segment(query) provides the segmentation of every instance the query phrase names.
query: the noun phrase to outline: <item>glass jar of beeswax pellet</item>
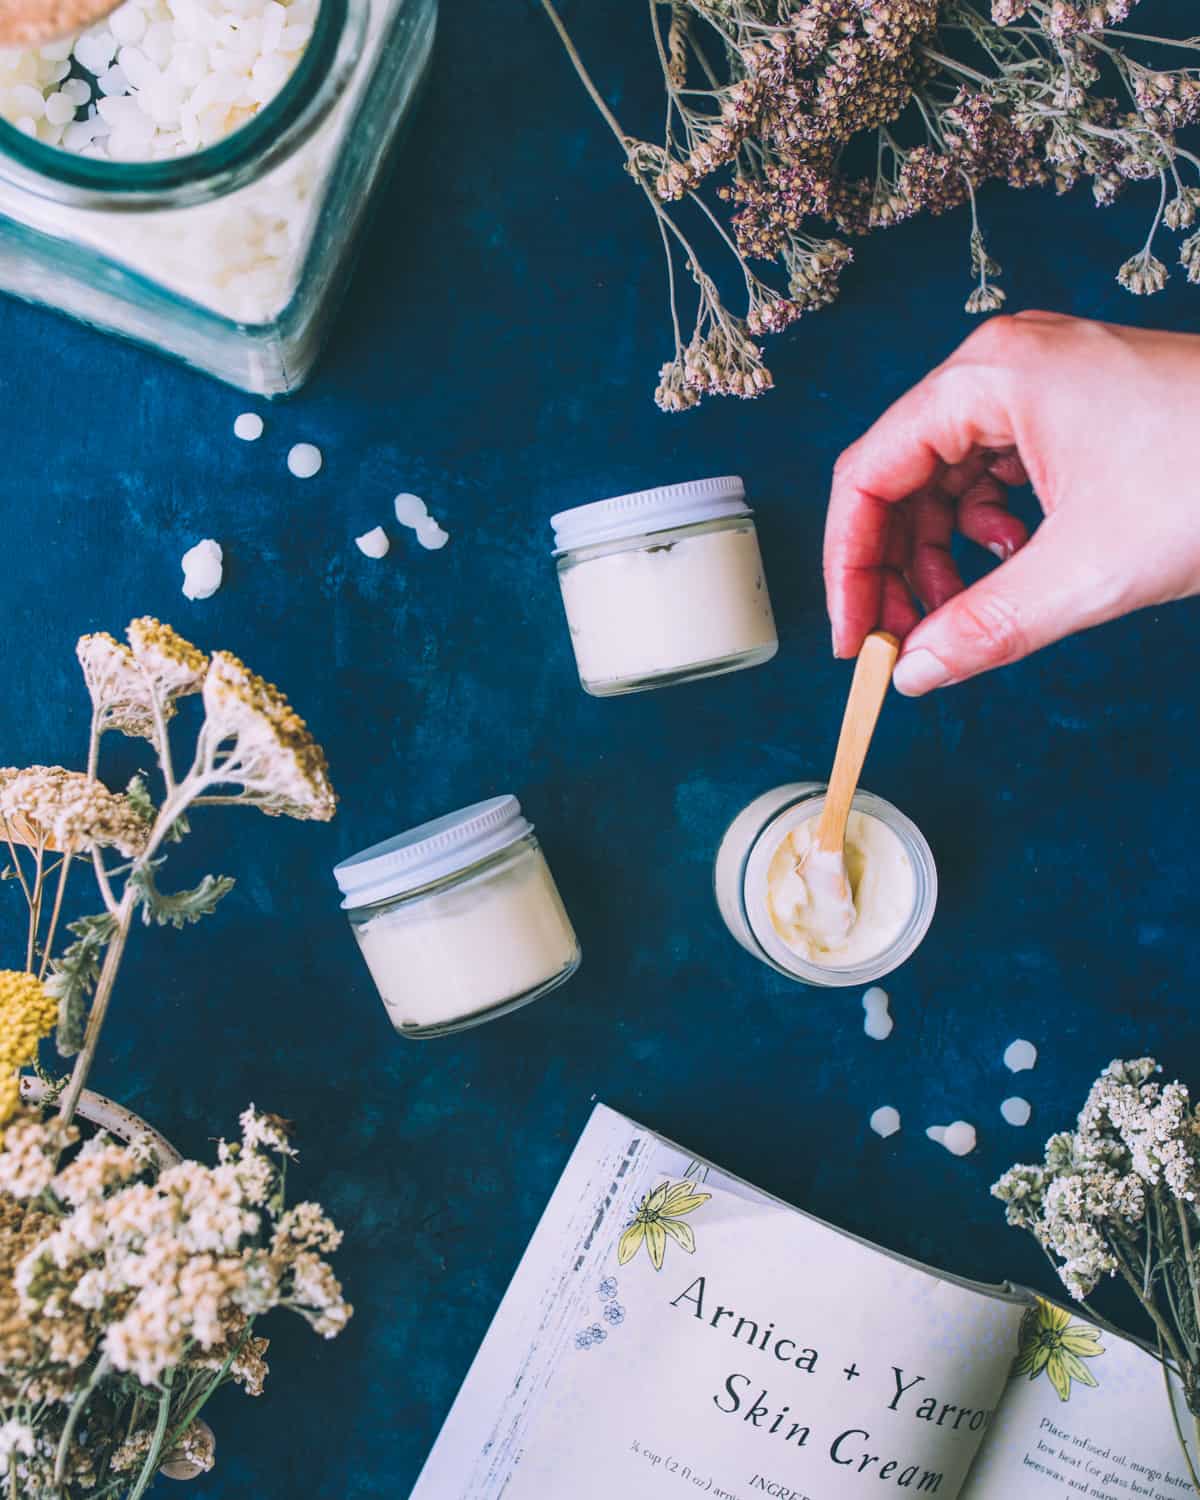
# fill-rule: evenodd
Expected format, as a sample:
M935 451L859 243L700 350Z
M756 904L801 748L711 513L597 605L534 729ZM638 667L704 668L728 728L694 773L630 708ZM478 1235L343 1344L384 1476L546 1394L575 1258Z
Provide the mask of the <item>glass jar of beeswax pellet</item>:
M402 1035L417 1038L437 1036L474 1026L545 995L571 977L581 962L579 944L542 851L516 797L504 796L474 805L372 847L340 863L334 871L351 926L393 1024Z
M613 696L724 673L765 662L775 655L779 645L754 522L741 479L731 476L653 489L581 506L552 517L559 579L581 684L593 696Z
M250 392L273 396L295 388L308 376L349 272L352 253L376 180L427 70L438 0L125 0L115 11L80 35L43 46L0 50L0 289L164 351Z

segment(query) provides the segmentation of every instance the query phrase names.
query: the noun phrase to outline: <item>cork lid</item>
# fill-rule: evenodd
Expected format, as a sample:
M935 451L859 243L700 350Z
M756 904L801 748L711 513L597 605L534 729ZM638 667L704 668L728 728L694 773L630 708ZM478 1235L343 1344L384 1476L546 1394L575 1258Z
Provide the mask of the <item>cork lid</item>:
M116 8L116 0L0 0L0 47L36 46L79 32L102 18Z

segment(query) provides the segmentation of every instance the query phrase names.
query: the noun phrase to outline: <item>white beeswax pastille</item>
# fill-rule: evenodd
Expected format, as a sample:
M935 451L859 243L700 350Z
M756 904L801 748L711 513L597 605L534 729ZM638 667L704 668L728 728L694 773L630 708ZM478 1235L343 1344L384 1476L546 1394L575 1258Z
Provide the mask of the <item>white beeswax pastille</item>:
M1006 1048L1003 1059L1006 1067L1014 1073L1033 1069L1037 1063L1038 1051L1035 1045L1027 1040L1020 1039L1013 1042Z
M415 529L428 518L428 510L426 504L419 496L409 493L401 493L394 498L394 510L397 521L403 526Z
M965 1156L974 1151L977 1144L977 1134L975 1128L967 1122L959 1120L947 1126L931 1126L926 1130L927 1137L943 1147L954 1156Z
M872 1039L880 1041L885 1040L890 1036L894 1028L894 1021L889 1012L889 997L886 991L879 987L872 987L864 995L862 1004L865 1013L864 1026L865 1034Z
M390 541L382 527L378 526L367 532L355 538L357 548L366 556L375 559L380 559L387 555L390 548Z
M287 457L287 467L294 476L301 479L311 478L319 472L323 463L323 456L319 448L310 443L298 443L291 448Z
M755 525L741 478L727 476L632 493L561 512L552 518L560 586L581 683L594 696L610 696L692 680L766 662L777 653L778 642Z
M207 599L217 592L223 580L223 552L219 544L213 539L204 539L184 553L181 561L184 577L182 588L185 597L194 601Z
M1029 1122L1032 1115L1032 1108L1028 1101L1018 1096L1014 1096L1004 1100L1001 1105L1001 1113L1007 1124L1016 1127L1025 1127Z
M449 535L440 525L437 521L430 517L419 522L415 528L417 539L420 545L427 550L440 550L449 542Z

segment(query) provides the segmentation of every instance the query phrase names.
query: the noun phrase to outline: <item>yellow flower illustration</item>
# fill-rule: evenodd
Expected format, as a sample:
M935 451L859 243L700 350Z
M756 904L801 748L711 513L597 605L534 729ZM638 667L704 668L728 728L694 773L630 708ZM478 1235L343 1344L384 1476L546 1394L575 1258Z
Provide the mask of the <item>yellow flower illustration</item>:
M1062 1401L1070 1401L1072 1381L1094 1388L1100 1384L1082 1360L1096 1358L1105 1352L1098 1331L1085 1324L1072 1322L1069 1312L1039 1298L1025 1314L1020 1331L1018 1354L1012 1372L1013 1379L1027 1375L1033 1381L1044 1372Z
M682 1216L692 1213L711 1198L710 1194L697 1192L695 1182L682 1181L677 1183L664 1182L642 1200L633 1219L623 1233L618 1245L618 1261L623 1266L633 1258L644 1243L656 1271L662 1268L668 1236L690 1255L695 1249L695 1236L690 1226L679 1221Z

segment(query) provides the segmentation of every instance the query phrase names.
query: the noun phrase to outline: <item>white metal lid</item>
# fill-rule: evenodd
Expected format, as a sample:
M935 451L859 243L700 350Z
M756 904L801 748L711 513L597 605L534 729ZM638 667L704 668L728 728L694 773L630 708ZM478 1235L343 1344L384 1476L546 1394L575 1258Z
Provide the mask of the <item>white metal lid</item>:
M551 517L556 551L561 553L596 544L749 513L743 480L737 476L723 476L646 490L607 499L561 512Z
M518 798L508 795L483 801L427 823L361 851L336 865L333 874L344 897L342 908L354 908L413 891L461 871L505 849L532 832L532 825L524 818Z

